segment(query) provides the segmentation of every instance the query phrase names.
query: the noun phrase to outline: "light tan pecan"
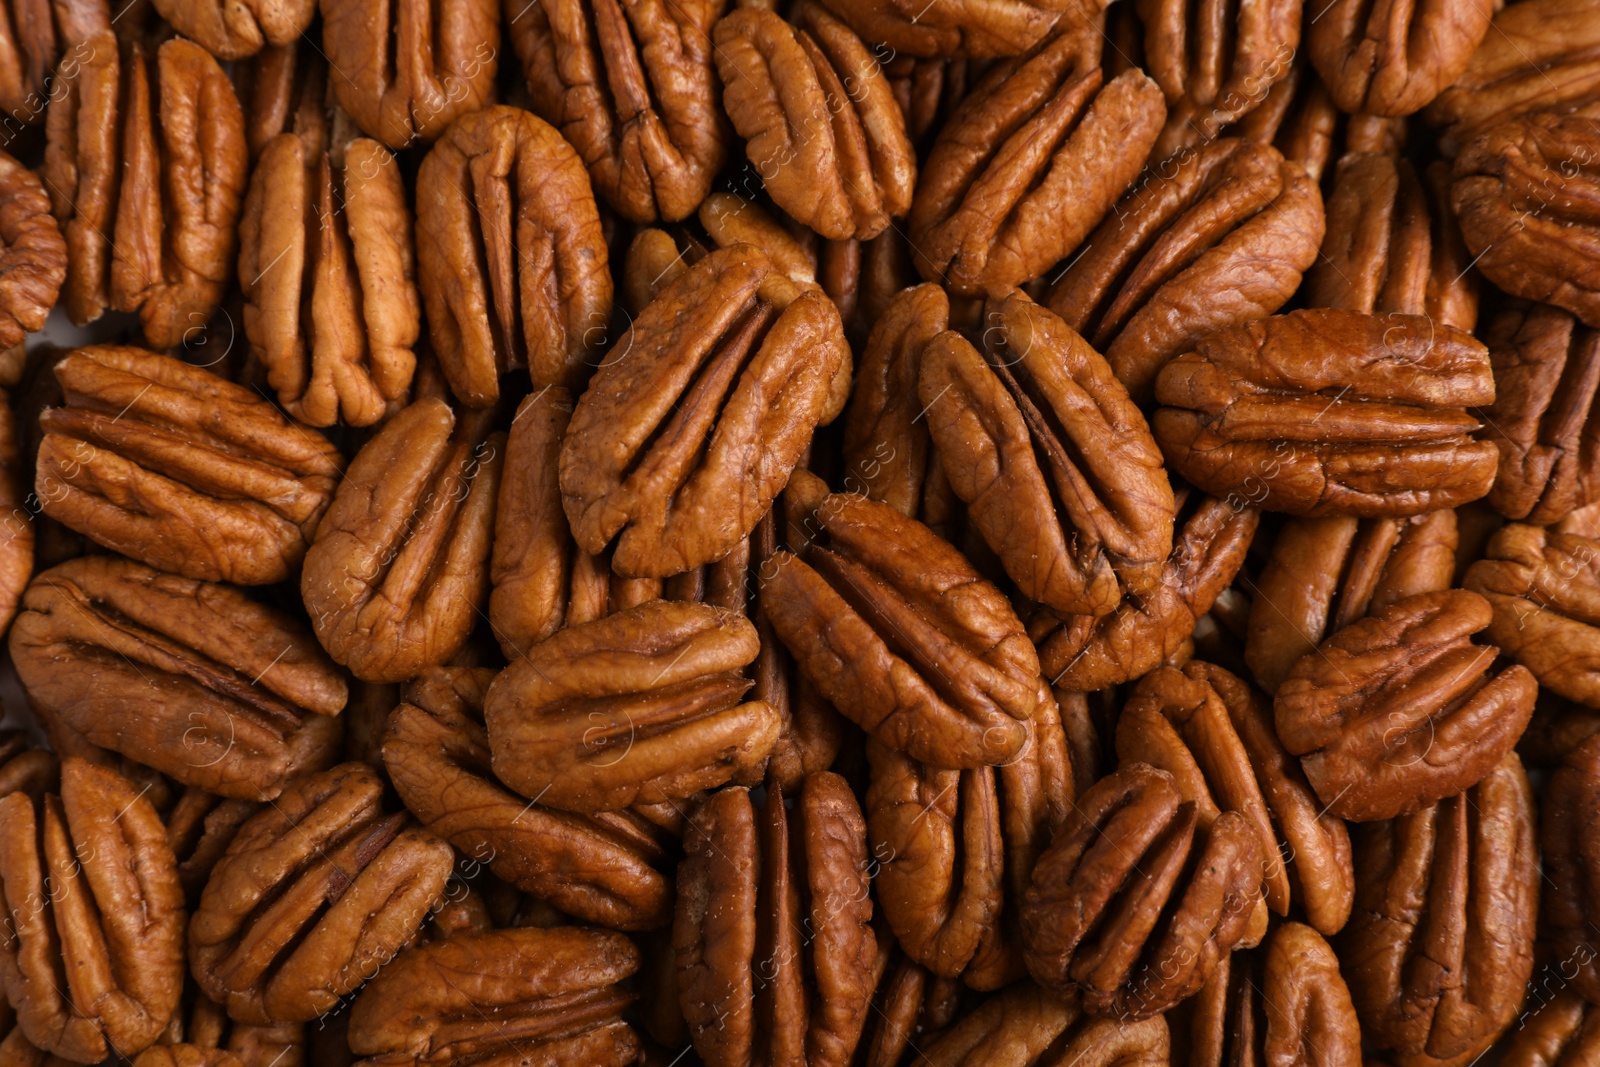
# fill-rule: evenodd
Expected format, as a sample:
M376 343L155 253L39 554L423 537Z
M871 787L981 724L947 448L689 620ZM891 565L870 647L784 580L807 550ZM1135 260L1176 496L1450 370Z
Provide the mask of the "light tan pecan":
M82 44L92 33L110 28L109 4L104 0L19 0L7 6L0 20L0 109L18 123L32 126L44 121L47 110L59 91L51 81L52 75L70 77L89 52ZM58 70L63 59L69 62Z
M1076 1004L1030 982L1021 982L988 999L923 1048L917 1061L936 1067L968 1067L1001 1062L1018 1067L1044 1067L1063 1062L1090 1067L1158 1067L1169 1062L1170 1035L1166 1021L1159 1016L1136 1021L1086 1018Z
M244 3L225 3L221 0L155 0L154 7L179 33L191 38L220 60L236 60L252 56L268 45L281 46L293 44L309 27L318 8L314 0L248 0Z
M5 198L0 206L0 348L10 348L22 343L27 332L41 330L49 311L54 307L67 272L67 249L40 179L10 155L0 151L0 194Z
M823 0L826 6L855 29L866 41L881 42L894 52L912 56L989 58L1018 55L1036 44L1062 19L1064 29L1082 29L1109 0L959 0L928 6L925 0Z
M1401 5L1381 0L1331 0L1308 26L1306 43L1310 61L1330 89L1336 104L1346 112L1398 116L1419 111L1462 75L1486 34L1498 4L1493 0L1429 0Z

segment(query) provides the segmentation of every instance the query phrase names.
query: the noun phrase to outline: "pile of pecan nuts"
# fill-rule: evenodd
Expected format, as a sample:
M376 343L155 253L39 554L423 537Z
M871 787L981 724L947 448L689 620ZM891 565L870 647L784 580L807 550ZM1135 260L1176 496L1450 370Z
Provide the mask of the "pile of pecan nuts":
M0 8L0 603L11 681L0 745L0 1065L554 1067L1294 1067L1583 1067L1600 1061L1600 0L2 0Z

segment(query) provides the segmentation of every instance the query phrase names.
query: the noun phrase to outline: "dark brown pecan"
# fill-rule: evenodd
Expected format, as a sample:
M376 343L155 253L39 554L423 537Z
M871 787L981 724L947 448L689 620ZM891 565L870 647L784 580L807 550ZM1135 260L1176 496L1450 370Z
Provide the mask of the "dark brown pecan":
M806 778L791 815L785 808L782 791L771 785L759 813L742 786L715 792L692 817L678 874L678 897L673 932L681 1005L696 1050L708 1067L734 1067L755 1062L803 1062L816 1067L847 1067L861 1037L876 980L877 940L871 922L873 912L864 818L845 779L826 771Z
M1544 893L1544 927L1561 981L1570 982L1577 993L1592 1000L1600 995L1600 940L1593 917L1600 886L1600 840L1597 835L1596 813L1600 808L1600 739L1590 738L1569 752L1551 776L1540 819L1544 872L1548 887Z
M434 142L457 117L489 103L493 95L500 43L499 5L493 0L430 0L375 9L363 0L321 0L322 50L334 76L330 78L334 98L367 135L398 151L415 141Z
M288 419L254 391L167 356L132 347L104 345L78 349L55 364L53 372L64 393L65 406L44 409L37 420L44 434L37 459L36 486L43 512L102 545L162 569L194 578L251 585L283 581L301 562L340 476L340 454L322 435Z
M1340 630L1296 663L1277 691L1274 710L1279 735L1288 751L1300 756L1309 781L1332 813L1355 821L1385 820L1463 791L1491 771L1512 748L1530 718L1537 689L1533 674L1520 665L1493 672L1498 647L1471 644L1470 637L1490 625L1493 610L1486 598L1462 589L1407 596Z
M455 854L447 843L414 825L406 814L383 811L383 782L366 764L349 763L291 782L274 802L244 824L212 871L190 923L188 937L191 969L203 992L239 1021L258 1024L312 1020L377 973L416 931L449 877Z
M70 316L79 325L98 318L106 309L139 313L145 337L153 348L169 348L205 330L233 273L237 225L245 192L247 163L243 113L230 82L212 55L190 41L175 37L158 47L154 70L141 44L129 44L120 56L118 40L106 29L92 35L62 61L47 121L48 145L42 174L67 243L68 259L63 301Z
M371 425L407 396L416 362L412 350L420 331L420 306L416 288L411 216L397 161L380 143L364 137L326 145L339 131L316 128L279 134L263 147L253 172L240 227L239 277L244 294L244 333L286 412L312 425Z
M419 281L433 344L454 393L469 406L491 406L499 397L499 376L526 366L535 385L581 386L605 340L612 302L612 284L599 216L581 160L552 127L530 113L509 107L491 107L462 116L426 155L417 176L417 245Z
M1060 34L1025 55L995 66L961 104L939 135L922 170L908 225L915 266L929 280L943 281L956 294L997 295L1040 276L1073 253L1136 178L1157 135L1165 110L1158 87L1136 67L1106 82L1099 66L1098 34Z
M23 456L18 423L23 420L23 432L28 433L36 427L37 421L29 410L18 411L4 391L0 391L0 625L7 625L15 615L23 592L34 570L36 534L35 523L40 511L42 493L28 491L29 471ZM51 480L42 487L47 494L66 491L57 483Z
M1274 83L1262 103L1240 118L1229 130L1258 143L1274 145L1285 158L1302 166L1315 182L1321 182L1327 170L1338 157L1336 142L1342 120L1354 129L1363 119L1345 119L1335 106L1321 78L1305 63L1292 63L1286 75Z
M1315 261L1324 230L1322 198L1313 179L1271 146L1229 137L1180 152L1147 169L1145 176L1104 218L1075 259L1049 289L1048 306L1105 353L1118 377L1141 402L1148 401L1157 374L1165 363L1211 332L1266 317L1279 309L1300 285L1302 273Z
M493 775L488 737L482 719L483 699L495 672L484 669L445 668L429 671L408 688L405 700L392 713L383 746L384 765L403 802L429 830L449 840L471 862L488 866L499 878L581 920L627 931L663 926L671 919L671 876L661 873L667 858L658 832L645 819L626 811L604 814L570 813L529 801L505 788Z
M40 179L10 155L0 151L0 194L5 198L0 206L0 348L10 348L22 343L27 332L41 330L49 312L54 306L67 273L67 249Z
M1536 1004L1522 1017L1499 1062L1508 1067L1580 1067L1600 1056L1600 1016L1584 998L1562 987L1565 967L1553 977L1556 990L1550 991L1550 979L1542 983Z
M920 155L924 154L937 132L949 119L981 69L979 62L960 58L920 57L896 53L884 59L884 70L905 121L908 133ZM885 47L873 50L883 59Z
M876 57L848 26L809 0L802 0L785 19L772 12L740 8L717 22L714 33L717 65L724 86L722 103L738 134L745 139L747 156L776 205L824 237L836 240L873 238L910 210L917 165L903 117Z
M202 1058L198 1063L203 1067L209 1062L225 1064L236 1061L242 1067L308 1067L307 1028L299 1023L253 1025L231 1021L221 1006L203 996L196 995L182 1031L183 1045Z
M1259 523L1261 513L1241 501L1226 502L1202 496L1185 487L1177 496L1177 531L1172 552L1150 597L1128 597L1108 616L1073 615L1063 619L1045 610L1036 611L1028 624L1045 674L1059 688L1088 693L1141 677L1169 657L1179 653L1193 633L1198 619L1211 610L1213 603L1238 573Z
M349 1047L370 1067L442 1067L467 1063L581 1064L585 1067L626 1067L641 1062L640 1038L620 1016L634 997L620 985L640 968L639 950L623 935L609 931L559 926L548 929L512 929L451 937L407 950L373 979L355 1002L349 1025Z
M1306 31L1309 59L1329 88L1337 105L1346 112L1398 116L1419 111L1462 75L1487 32L1496 6L1489 0L1472 0L1462 3L1445 0L1428 0L1400 5L1381 0L1332 0L1316 14Z
M83 556L40 574L26 592L23 610L9 632L10 655L32 703L89 741L147 764L181 782L225 796L264 800L277 796L290 777L327 766L337 757L340 724L335 718L348 696L344 679L298 622L227 587L163 574L128 560Z
M178 1005L184 976L183 932L186 915L175 861L154 805L129 781L112 770L70 757L62 765L60 794L48 793L37 802L22 792L0 798L0 914L5 920L5 936L0 939L0 987L16 1011L19 1028L36 1048L81 1063L98 1062L113 1054L130 1057L157 1041Z
M522 65L534 109L577 148L601 197L623 217L635 222L678 221L691 215L704 198L727 155L727 125L717 105L711 30L728 0L533 0L504 0L510 38Z
M0 798L15 792L25 793L36 800L48 790L54 788L59 778L59 761L56 755L48 749L32 746L20 730L0 730Z
M296 41L282 45L266 45L254 56L235 65L235 79L246 120L246 140L252 164L269 141L282 133L316 129L328 120L327 68L310 36L302 35ZM342 112L334 111L343 122L349 120Z
M918 1044L926 1034L938 1033L953 1021L961 1007L962 984L957 980L938 978L902 955L889 954L875 997L864 1040L865 1056L860 1059L861 1067L897 1067L911 1050L926 1051Z
M242 1058L229 1051L186 1043L178 1043L173 1045L153 1046L133 1059L133 1067L249 1067Z
M1038 659L1018 618L999 590L979 576L968 560L926 527L887 506L853 494L830 494L817 478L795 476L806 504L790 515L805 528L795 552L777 551L762 569L761 601L772 625L805 676L841 712L887 746L933 767L966 768L1004 763L1020 754L1028 736L1024 721L1034 714L1038 701Z
M1455 512L1441 511L1405 519L1387 518L1360 520L1347 516L1317 519L1291 519L1283 524L1272 543L1271 554L1251 588L1253 597L1244 656L1257 683L1269 693L1275 693L1294 664L1335 632L1410 595L1447 590L1454 584L1458 538Z
M837 309L820 291L800 291L762 252L747 244L714 251L670 284L637 318L609 353L575 408L561 451L560 480L565 509L579 547L595 556L615 540L612 567L626 576L668 576L721 558L749 533L787 481L825 411L833 382L849 355Z
M1420 317L1319 309L1293 312L1214 333L1165 366L1156 381L1156 398L1164 406L1151 418L1155 436L1174 471L1208 493L1296 515L1406 516L1455 506L1483 497L1492 485L1498 458L1494 444L1471 439L1481 424L1464 409L1489 405L1495 393L1487 350L1468 333Z
M955 57L989 58L1019 55L1040 41L1062 18L1066 28L1083 28L1108 0L999 0L995 2L960 1L927 6L925 0L823 0L826 6L855 29L865 40L882 43L895 53L924 57Z
M867 747L871 778L865 800L877 898L887 924L906 955L939 977L960 978L974 989L996 989L1026 974L1017 927L1018 909L1034 864L1051 833L1060 825L1077 790L1055 699L1041 691L1038 712L1027 722L1028 739L1021 755L1004 765L960 771L926 767L869 739Z
M155 8L179 33L193 39L220 60L242 59L255 54L268 45L280 46L293 44L309 27L317 8L315 0L248 0L244 3L226 3L222 0L155 0Z
M1600 184L1600 119L1540 112L1489 126L1465 146L1455 162L1451 198L1468 248L1483 275L1510 294L1567 308L1588 325L1600 326L1600 290L1587 281L1597 262L1595 226L1584 204Z
M477 622L487 597L494 510L505 449L505 435L478 433L482 419L469 415L458 421L445 401L430 398L414 402L383 426L354 458L305 558L300 590L319 640L335 659L369 682L400 682L447 661L461 648Z
M1336 933L1348 919L1354 887L1348 833L1339 818L1329 815L1311 789L1302 770L1277 738L1268 701L1244 680L1217 666L1192 660L1180 670L1163 666L1145 677L1132 692L1118 717L1115 748L1121 762L1144 762L1172 774L1184 799L1196 803L1200 828L1205 830L1224 810L1241 813L1258 839L1263 867L1263 890L1266 903L1277 914L1287 915L1292 898L1321 933Z
M1032 977L1051 991L1079 991L1085 1011L1127 1020L1148 1019L1202 989L1221 958L1239 944L1255 944L1265 932L1266 912L1261 906L1262 849L1245 816L1229 810L1201 828L1197 804L1183 799L1177 780L1166 772L1141 763L1127 764L1086 790L1036 865L1021 910L1024 953Z
M169 810L164 813L168 842L177 859L179 875L187 899L192 903L196 901L211 870L244 823L260 809L260 803L253 800L223 797L193 786L186 788Z
M1357 887L1354 914L1341 939L1341 961L1366 1038L1390 1051L1399 1067L1440 1067L1440 1061L1464 1064L1483 1052L1515 1019L1533 969L1533 935L1538 908L1539 880L1532 792L1520 762L1512 754L1470 791L1393 820L1356 827L1353 838Z
M1169 1033L1166 1021L1161 1016L1136 1021L1086 1018L1075 1003L1029 982L1021 982L990 998L920 1050L915 1062L933 1067L970 1067L989 1062L1028 1067L1043 1067L1063 1063L1092 1067L1154 1067L1169 1063Z
M0 20L0 109L21 125L37 125L45 119L47 109L59 91L50 81L52 75L70 77L89 52L82 44L93 32L110 28L110 14L107 0L19 0L7 6ZM69 60L66 66L58 70L59 61Z

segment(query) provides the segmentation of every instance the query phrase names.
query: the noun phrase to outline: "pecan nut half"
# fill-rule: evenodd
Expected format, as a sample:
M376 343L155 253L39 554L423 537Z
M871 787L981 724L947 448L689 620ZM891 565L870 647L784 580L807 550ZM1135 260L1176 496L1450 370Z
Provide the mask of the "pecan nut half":
M851 359L837 310L821 291L802 291L753 245L735 245L710 253L670 284L641 312L611 350L577 403L560 454L560 481L565 509L579 547L596 556L615 540L611 566L624 575L665 577L726 556L754 527L789 478L821 418L839 367Z
M495 672L485 669L445 668L427 672L407 689L406 698L391 714L383 744L383 762L402 801L427 829L451 842L468 860L488 866L497 877L581 920L623 931L664 926L671 918L672 882L662 871L667 856L650 823L630 812L599 814L570 813L529 801L505 788L493 775L491 752L482 714L483 699Z
M0 911L7 933L0 941L0 987L15 1010L20 1030L36 1048L81 1063L98 1062L113 1053L130 1057L157 1041L177 1007L184 975L183 932L186 914L175 861L153 803L115 770L70 757L63 762L59 795L50 792L36 802L23 792L0 798Z
M67 58L66 77L89 53L82 43L93 33L111 27L108 0L22 0L7 6L0 20L0 110L22 125L36 125L43 121L55 96L50 78L61 75L57 63Z
M1496 5L1490 0L1470 0L1460 3L1449 0L1429 0L1404 6L1370 0L1332 0L1311 23L1306 33L1310 61L1329 88L1336 104L1346 113L1402 116L1421 110L1462 75L1488 31Z
M1294 666L1276 693L1274 712L1280 738L1289 751L1300 757L1310 783L1334 815L1357 821L1389 819L1468 788L1500 764L1530 720L1537 689L1533 674L1519 664L1494 672L1497 647L1472 644L1470 637L1491 625L1491 603L1476 593L1460 589L1410 595L1340 630Z
M214 867L189 924L188 939L192 973L206 996L224 1006L231 1018L252 1024L310 1021L376 974L415 933L450 876L455 854L447 843L414 825L406 814L383 811L383 782L367 764L349 763L291 782L274 802L245 823Z
M526 366L536 386L580 387L604 342L612 304L612 284L598 210L580 158L550 125L530 113L509 107L492 107L468 114L452 124L423 160L417 175L417 242L419 281L433 345L454 393L469 406L490 406L500 397L499 376Z
M873 911L864 818L845 779L826 771L806 778L791 813L785 809L782 791L772 785L759 812L743 786L716 791L691 818L678 875L678 897L672 937L682 1010L695 1048L707 1067L735 1067L756 1062L802 1062L819 1067L847 1067L862 1035L877 974L878 944L871 920Z
M1220 959L1240 943L1255 944L1265 932L1265 910L1260 908L1263 862L1258 838L1244 816L1232 811L1219 814L1207 829L1199 826L1198 805L1184 800L1177 782L1169 773L1142 763L1126 764L1083 793L1035 867L1021 910L1024 953L1029 971L1041 985L1058 992L1079 991L1085 1011L1130 1020L1147 1019L1186 999L1207 984Z
M1478 1055L1515 1021L1533 969L1533 942L1540 884L1532 791L1519 760L1511 754L1470 791L1390 821L1358 826L1353 839L1357 887L1354 913L1341 938L1341 961L1365 1036L1378 1046L1392 1050L1398 1067L1441 1067L1440 1062L1465 1063Z
M55 305L67 273L67 248L44 189L38 177L7 153L0 152L0 193L5 197L0 212L0 348L10 348L22 343L27 332L42 330L48 313Z
M1088 36L1067 34L1050 39L1025 56L998 65L973 90L940 133L923 167L909 219L909 236L917 271L963 295L999 294L1042 275L1075 251L1138 175L1166 113L1158 87L1136 67L1106 82Z
M179 33L194 40L220 60L238 60L254 55L268 45L281 46L292 44L308 29L317 9L316 0L248 0L244 3L225 3L221 0L155 0L155 9Z
M465 416L459 423L445 401L431 397L409 405L382 427L351 463L307 553L299 587L319 640L332 656L364 681L400 682L445 662L461 648L478 620L488 593L490 552L496 499L505 450L504 434L478 434L480 419Z
M1299 287L1303 272L1314 263L1324 232L1323 203L1315 181L1273 147L1228 137L1154 163L1090 235L1083 251L1052 284L1045 302L1101 351L1137 401L1147 401L1159 369L1206 334L1274 314Z
M835 15L850 24L864 40L883 43L896 54L924 57L968 57L979 59L1018 55L1038 43L1066 14L1069 27L1085 22L1105 4L1100 0L964 0L928 6L924 0L822 0Z
M1575 1067L1592 1061L1600 1051L1600 1018L1589 1001L1569 990L1558 987L1553 993L1547 993L1548 981L1540 983L1539 1006L1528 1013L1510 1040L1500 1061L1507 1067Z
M32 704L93 744L119 752L180 781L224 796L261 800L277 796L289 778L330 765L337 757L341 724L334 718L348 699L345 681L299 622L248 598L236 589L159 573L132 561L103 557L81 557L39 574L24 596L24 609L10 629L8 648Z
M1166 1020L1159 1016L1136 1021L1086 1018L1075 1004L1031 982L1020 982L986 1000L919 1051L916 1061L932 1067L976 1067L1002 1063L1012 1067L1046 1067L1062 1063L1094 1067L1159 1067L1169 1062L1170 1036Z
M21 730L0 730L0 798L15 792L25 793L36 800L59 781L59 760L55 753L45 748L33 747Z
M1594 933L1593 909L1600 896L1600 841L1596 837L1595 815L1600 791L1600 740L1592 737L1568 752L1551 776L1540 819L1544 874L1549 886L1544 895L1544 922L1562 981L1570 981L1577 993L1591 1000L1600 995L1600 937Z
M55 364L54 375L63 392L66 406L43 409L35 485L44 513L102 545L159 568L193 578L250 585L283 581L301 562L338 482L341 459L336 449L317 432L287 419L253 390L167 356L132 347L106 345L78 349Z
M1156 381L1156 399L1163 405L1151 419L1154 435L1175 472L1208 493L1296 515L1406 516L1456 506L1488 494L1499 459L1493 443L1472 439L1481 424L1465 409L1489 405L1495 393L1487 349L1469 334L1416 315L1373 316L1350 311L1319 309L1292 312L1213 334L1164 367Z

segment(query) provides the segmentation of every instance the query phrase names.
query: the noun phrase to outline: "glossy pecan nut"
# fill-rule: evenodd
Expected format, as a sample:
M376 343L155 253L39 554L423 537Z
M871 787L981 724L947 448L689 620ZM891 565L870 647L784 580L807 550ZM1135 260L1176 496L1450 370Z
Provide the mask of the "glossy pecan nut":
M449 844L412 824L408 815L383 810L383 782L366 764L348 763L291 782L272 804L248 820L213 869L189 925L188 944L192 971L203 992L239 1021L257 1024L313 1020L378 972L415 933L449 877L455 856Z
M812 2L801 2L785 20L773 12L739 9L719 20L714 31L717 66L723 83L723 106L746 145L746 154L774 202L792 217L828 239L872 238L910 210L917 164L903 118L877 58L846 24Z
M560 481L565 509L578 547L596 556L614 541L613 568L624 575L665 577L723 557L752 530L792 473L825 410L839 366L850 358L837 310L822 292L799 290L764 253L746 244L714 251L679 277L642 311L610 351L576 405L560 454Z
M1554 991L1547 991L1545 982L1540 982L1541 991L1509 1041L1500 1062L1509 1067L1573 1067L1592 1062L1600 1052L1600 1020L1589 1001L1571 991L1557 985ZM1554 981L1562 982L1558 974Z
M1291 900L1300 905L1313 926L1326 935L1336 933L1348 918L1354 886L1348 833L1339 818L1328 814L1297 763L1277 738L1268 701L1244 680L1213 664L1190 660L1181 670L1163 666L1145 677L1130 694L1116 722L1116 751L1121 763L1143 762L1171 773L1184 800L1197 804L1198 825L1203 831L1225 810L1241 813L1257 837L1263 866L1263 891L1266 904L1279 915L1288 915Z
M952 57L991 58L1018 55L1038 43L1065 14L1069 27L1088 22L1093 13L1106 5L1100 0L1002 0L996 3L975 3L970 0L928 6L918 0L822 0L835 15L850 24L864 40L882 43L894 53L923 57Z
M111 1055L132 1056L157 1041L177 1007L183 983L184 901L173 856L154 805L131 782L112 770L73 757L63 762L59 795L48 793L37 802L22 792L0 798L0 915L4 915L6 935L0 942L0 987L15 1010L19 1029L35 1047L81 1063L97 1062Z
M489 624L508 659L514 661L524 650L551 635L565 623L574 577L574 547L562 506L558 476L559 450L574 408L570 391L553 385L536 391L521 402L511 423L496 510L491 562L492 591L488 603Z
M1101 351L1137 401L1148 401L1157 373L1165 363L1211 332L1266 317L1279 309L1300 285L1303 272L1314 263L1324 231L1322 198L1313 179L1273 147L1228 137L1152 164L1141 181L1108 212L1088 239L1084 251L1054 280L1045 302Z
M755 1062L800 1061L818 1067L847 1067L860 1040L876 981L877 941L873 926L865 821L845 779L826 771L805 779L792 813L785 809L782 791L772 785L759 812L743 786L716 791L692 816L679 869L673 936L681 1005L695 1049L707 1067L734 1067Z
M753 683L741 672L758 654L755 626L734 612L698 604L654 601L558 632L530 649L498 677L486 696L484 711L495 772L508 786L551 807L580 812L612 811L634 804L678 800L733 779L759 780L760 770L777 737L779 720L769 704L743 698Z
M1547 887L1544 892L1544 926L1560 978L1581 995L1591 1000L1600 994L1600 938L1595 934L1591 918L1600 886L1600 840L1596 839L1595 816L1600 789L1600 740L1591 738L1570 751L1550 778L1540 820L1540 838Z
M104 345L75 350L53 366L66 404L41 411L36 487L44 513L102 545L162 569L199 579L254 585L284 580L300 563L337 484L341 462L338 451L317 432L288 419L253 390L167 356L133 347Z
M110 12L107 0L21 0L8 6L0 22L0 109L21 125L37 125L43 121L57 91L50 81L64 57L80 63L89 53L82 42L98 30L110 29ZM65 69L69 77L74 68L70 62Z
M950 330L936 337L922 353L917 392L946 479L967 508L967 515L1025 596L1060 614L1107 615L1128 595L1141 599L1154 593L1171 551L1175 501L1161 458L1144 418L1104 358L1056 316L1017 291L1002 302L990 301L982 354L960 334Z
M1033 613L1028 630L1038 647L1039 660L1046 676L1058 688L1076 692L1093 692L1142 677L1167 658L1179 654L1202 618L1240 570L1260 520L1260 512L1243 502L1216 500L1183 488L1176 496L1177 511L1175 544L1152 594L1146 598L1128 597L1108 616L1073 615L1064 619L1042 609Z
M1357 827L1353 837L1357 887L1354 914L1341 939L1341 960L1365 1037L1390 1053L1398 1067L1438 1067L1440 1062L1465 1063L1480 1054L1516 1019L1533 967L1533 940L1540 884L1532 791L1515 755L1508 757L1471 790L1396 819Z
M0 798L15 792L25 793L36 800L48 790L55 787L59 779L59 759L50 749L33 746L23 732L12 729L0 730Z
M1302 166L1318 184L1339 156L1338 135L1342 122L1354 128L1359 120L1346 119L1335 106L1325 85L1307 63L1292 63L1286 75L1274 83L1261 103L1239 119L1229 130L1258 143L1274 145L1285 158Z
M873 1003L862 1045L865 1050L860 1067L899 1067L911 1050L926 1051L919 1043L923 1035L940 1032L953 1021L960 1010L961 984L958 980L935 977L902 954L887 961Z
M1045 1067L1062 1062L1089 1067L1156 1067L1169 1062L1170 1036L1166 1020L1159 1016L1136 1021L1085 1017L1074 1003L1032 983L1021 982L988 999L920 1050L916 1062L938 1067L964 1067L993 1061L1025 1067Z
M446 661L460 649L478 621L488 590L495 503L505 450L504 434L481 435L478 417L457 418L443 400L431 398L413 402L383 426L353 459L307 553L299 587L320 643L360 679L377 682L402 682Z
M1437 0L1402 6L1368 0L1331 0L1305 30L1310 61L1329 88L1337 105L1346 112L1398 116L1419 111L1461 76L1487 33L1495 7L1490 1L1461 3Z
M55 305L67 273L67 248L40 179L10 155L0 151L0 194L5 198L0 213L0 349L21 344L27 332L43 329L46 316Z
M1208 493L1296 515L1404 516L1456 506L1485 496L1492 484L1499 457L1493 444L1472 439L1481 424L1466 409L1492 403L1495 388L1486 348L1469 334L1418 316L1373 316L1350 311L1319 309L1292 312L1213 334L1165 366L1156 380L1156 398L1163 406L1152 416L1152 429L1173 471Z
M1019 620L999 589L982 579L966 558L919 523L882 504L854 494L831 494L817 481L799 518L806 531L793 551L777 551L763 568L760 595L773 627L801 671L838 710L888 747L932 767L965 768L1001 764L1020 754L1028 736L1025 722L1038 707L1038 659Z
M483 699L495 672L485 669L443 668L426 673L408 688L405 700L392 713L383 744L383 763L401 799L426 828L449 841L471 861L488 866L497 877L581 920L625 931L663 926L671 919L671 876L663 873L667 858L659 833L645 819L626 811L602 814L565 812L518 796L494 778L489 740L483 723Z
M1057 993L1079 992L1086 1012L1129 1020L1151 1018L1204 987L1221 958L1239 944L1255 944L1265 932L1265 910L1260 908L1263 862L1258 838L1244 816L1232 811L1222 813L1206 828L1199 827L1198 805L1183 798L1176 780L1168 773L1143 763L1125 764L1084 792L1035 867L1021 910L1024 956L1034 980Z
M245 3L224 3L220 0L156 0L155 9L179 33L194 40L220 60L235 60L254 55L266 45L291 45L308 29L317 9L315 0L249 0Z
M180 781L224 796L263 800L276 797L290 777L327 766L337 758L340 731L336 716L348 695L343 678L298 621L251 600L236 589L163 574L128 560L83 556L40 574L24 596L24 608L9 632L10 654L31 702L93 744L119 752Z
M538 0L532 3L506 0L504 7L510 36L524 73L534 111L558 129L579 152L601 197L623 217L633 222L676 221L690 216L704 198L727 155L727 125L718 106L711 28L727 6L726 0Z
M963 295L999 294L1041 276L1072 254L1138 175L1166 112L1158 87L1137 67L1105 82L1090 36L1065 34L1050 39L1025 56L997 65L973 90L940 133L921 172L909 220L909 237L916 267L923 276Z
M1244 657L1256 682L1269 693L1275 693L1293 666L1335 632L1410 595L1448 590L1454 583L1458 534L1454 511L1437 511L1414 517L1359 520L1350 516L1286 520L1273 541L1270 554L1254 582Z
M62 299L70 317L79 325L98 318L106 309L139 313L145 339L157 350L175 346L206 327L222 299L234 267L237 227L245 191L247 164L243 113L231 84L214 57L182 37L168 40L157 49L154 70L141 44L128 44L122 54L109 28L84 39L80 56L65 56L58 72L61 82L46 120L48 143L42 175L67 244L67 271Z
M239 277L245 300L243 328L254 355L265 366L268 381L288 414L317 427L341 422L359 426L374 424L407 395L416 363L412 352L421 328L409 205L396 158L375 140L361 138L323 148L326 130L279 134L264 146L253 171L240 226Z
M456 936L406 950L372 980L357 999L349 1020L349 1046L369 1067L443 1067L451 1064L512 1062L524 1058L537 1063L623 1067L640 1061L640 1038L620 1016L634 997L621 984L640 969L639 951L623 934L559 925L549 929L512 929Z
M1483 276L1512 295L1550 303L1569 310L1588 325L1600 326L1600 292L1587 282L1596 262L1594 225L1581 205L1600 185L1600 119L1540 112L1489 126L1465 146L1455 162L1451 198L1468 248Z
M325 0L319 5L322 19L322 51L334 75L330 80L335 99L367 135L398 151L415 141L432 142L458 117L491 102L500 54L499 7L495 0L432 0L374 9L362 0Z
M491 107L462 116L426 155L417 175L417 245L419 281L434 349L456 396L471 406L490 406L499 398L499 375L526 366L535 385L581 386L605 341L612 302L612 284L599 216L581 160L552 127L530 113L509 107Z

